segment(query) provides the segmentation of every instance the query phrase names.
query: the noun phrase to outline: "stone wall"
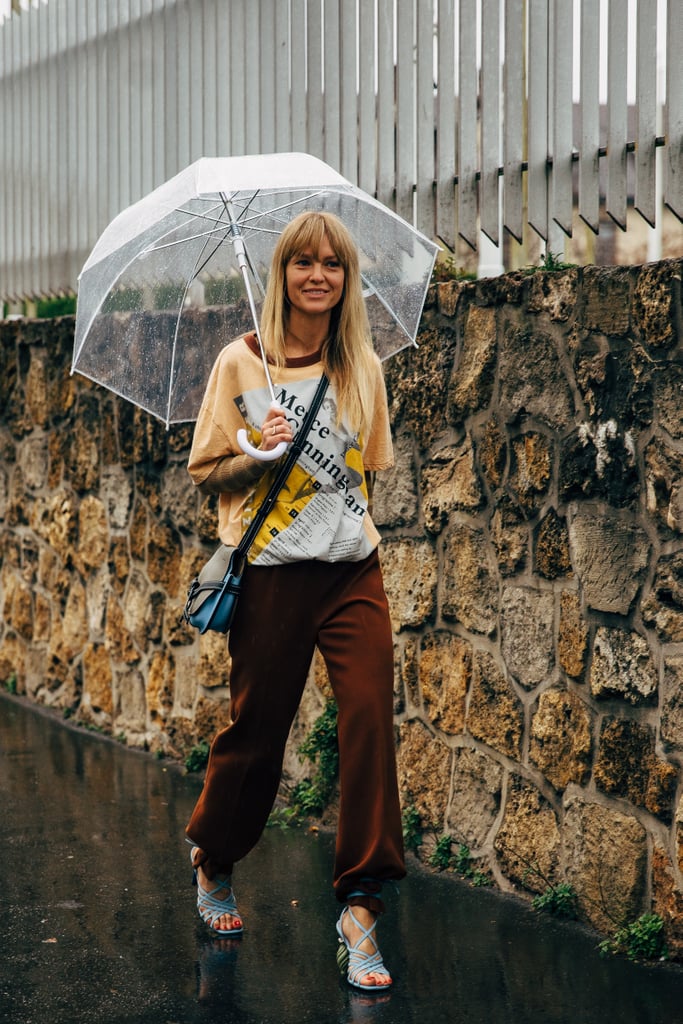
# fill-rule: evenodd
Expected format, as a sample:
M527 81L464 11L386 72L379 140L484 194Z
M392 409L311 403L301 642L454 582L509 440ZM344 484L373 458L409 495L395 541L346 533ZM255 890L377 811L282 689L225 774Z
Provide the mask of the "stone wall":
M563 880L575 886L584 918L605 933L651 908L663 915L672 951L683 955L683 540L683 332L680 260L642 267L572 269L559 273L510 274L495 280L434 286L424 315L419 350L402 353L385 366L398 461L377 483L374 514L384 534L382 558L395 630L397 756L404 806L416 809L425 830L424 856L443 833L468 846L475 864L502 888L537 892ZM213 544L215 507L193 492L185 471L190 428L171 430L80 378L68 376L74 321L5 323L0 330L0 608L0 680L15 679L18 692L132 744L180 758L226 720L228 664L222 637L198 638L178 621L187 583ZM327 682L315 665L286 761L290 779L301 775L295 748L322 706Z

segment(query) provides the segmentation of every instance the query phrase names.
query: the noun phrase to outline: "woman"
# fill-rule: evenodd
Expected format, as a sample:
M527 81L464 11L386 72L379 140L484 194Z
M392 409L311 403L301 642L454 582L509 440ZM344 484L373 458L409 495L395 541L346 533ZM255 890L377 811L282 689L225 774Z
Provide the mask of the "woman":
M377 551L379 536L368 512L367 474L393 464L387 405L380 363L373 350L361 288L358 254L347 230L333 214L311 212L300 215L285 228L275 249L261 323L261 335L272 370L279 407L271 407L255 336L247 335L224 348L214 366L199 415L189 462L190 475L203 493L217 493L221 541L235 546L270 485L274 465L239 452L235 433L246 425L254 444L267 451L293 439L324 371L331 383L301 455L252 548L229 644L231 659L231 722L213 740L203 789L187 828L198 887L198 911L216 936L231 936L243 932L231 884L232 866L252 849L263 831L279 787L284 750L316 645L324 658L337 704L340 760L340 807L334 871L335 894L344 905L336 928L349 983L360 989L384 989L392 983L376 943L375 922L382 909L381 883L405 876L393 732L393 653L391 629Z

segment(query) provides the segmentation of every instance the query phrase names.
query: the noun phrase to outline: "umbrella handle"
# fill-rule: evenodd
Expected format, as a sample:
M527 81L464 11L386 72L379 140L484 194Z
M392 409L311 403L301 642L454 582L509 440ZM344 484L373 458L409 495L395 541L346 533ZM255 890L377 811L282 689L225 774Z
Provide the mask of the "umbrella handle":
M237 439L238 443L244 452L254 458L260 461L272 461L278 459L284 453L288 446L287 442L281 442L272 450L266 451L253 447L250 443L248 439L246 430L240 429L237 433Z

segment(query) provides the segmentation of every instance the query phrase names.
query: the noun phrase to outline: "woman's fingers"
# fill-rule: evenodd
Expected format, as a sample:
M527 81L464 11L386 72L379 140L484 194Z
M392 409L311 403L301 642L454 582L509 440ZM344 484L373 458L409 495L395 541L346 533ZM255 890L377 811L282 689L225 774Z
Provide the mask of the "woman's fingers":
M261 448L264 450L271 450L282 442L289 443L293 438L291 427L283 414L272 411L267 414L262 426L262 435Z

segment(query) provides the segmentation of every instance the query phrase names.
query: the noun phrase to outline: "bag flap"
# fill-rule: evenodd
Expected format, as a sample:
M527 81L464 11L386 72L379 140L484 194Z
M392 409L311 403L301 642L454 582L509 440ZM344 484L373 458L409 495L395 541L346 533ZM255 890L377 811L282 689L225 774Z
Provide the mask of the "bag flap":
M204 566L200 572L198 578L200 584L209 582L222 580L225 576L228 570L235 547L221 544Z

